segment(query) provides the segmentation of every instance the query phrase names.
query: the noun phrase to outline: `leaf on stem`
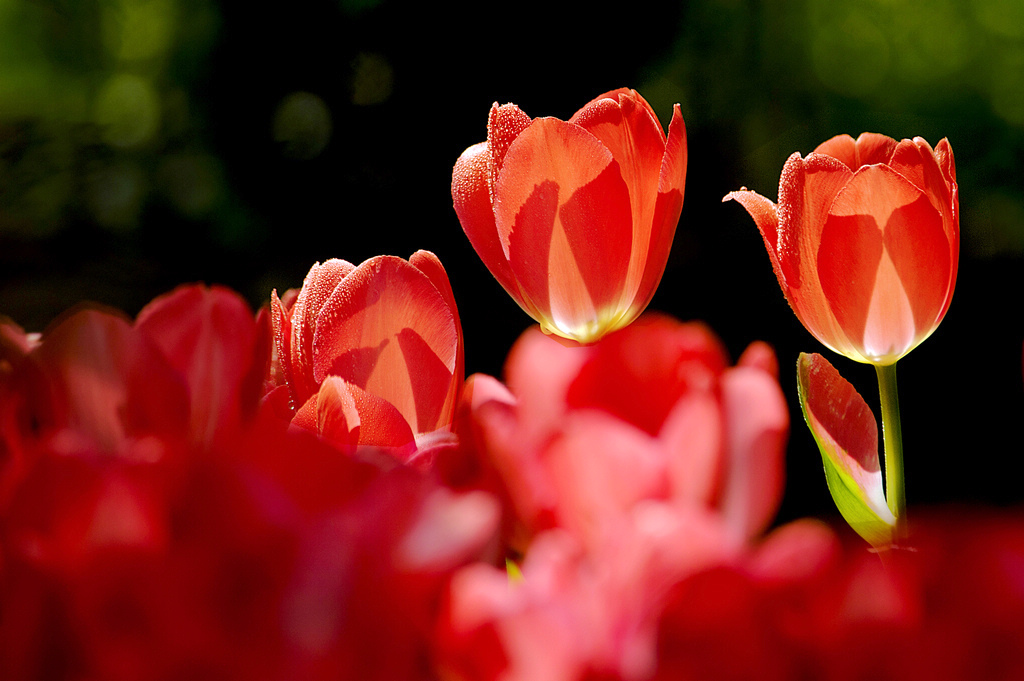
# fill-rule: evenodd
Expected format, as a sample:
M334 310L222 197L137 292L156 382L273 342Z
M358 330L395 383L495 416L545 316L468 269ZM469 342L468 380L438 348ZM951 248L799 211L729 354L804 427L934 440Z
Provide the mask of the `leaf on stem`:
M891 543L896 520L886 504L878 452L878 431L876 421L870 409L858 392L837 371L825 358L818 354L800 353L797 365L800 402L804 416L821 452L828 486L838 509L846 521L857 533L874 546L885 546Z

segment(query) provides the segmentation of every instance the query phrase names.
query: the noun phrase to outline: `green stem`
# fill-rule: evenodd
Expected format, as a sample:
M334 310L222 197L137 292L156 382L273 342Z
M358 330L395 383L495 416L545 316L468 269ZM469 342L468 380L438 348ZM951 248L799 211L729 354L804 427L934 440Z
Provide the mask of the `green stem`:
M875 365L879 384L884 445L884 459L887 505L897 520L897 538L903 538L906 525L906 507L901 425L897 392L896 363L885 366Z

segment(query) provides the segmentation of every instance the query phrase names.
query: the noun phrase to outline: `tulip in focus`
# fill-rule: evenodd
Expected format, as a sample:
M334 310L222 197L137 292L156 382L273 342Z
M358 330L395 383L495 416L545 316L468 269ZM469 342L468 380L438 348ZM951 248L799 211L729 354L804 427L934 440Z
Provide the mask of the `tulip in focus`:
M899 142L880 134L864 133L856 140L845 134L826 141L804 159L796 152L786 161L780 181L778 205L748 189L729 193L724 200L735 199L745 207L759 227L782 290L799 319L812 334L832 350L860 362L889 366L908 353L935 330L949 307L955 284L959 247L958 191L953 153L945 138L934 149L921 137Z
M407 261L393 256L375 256L357 267L338 258L313 266L297 296L272 294L271 307L275 352L266 399L295 426L314 430L337 444L408 448L420 436L449 427L464 377L461 326L446 271L433 253L420 250Z
M532 119L514 104L493 105L489 115L487 141L468 148L454 166L452 185L453 204L466 235L491 273L520 306L548 333L585 344L634 321L648 305L664 271L683 202L687 155L685 128L678 104L674 108L667 138L651 106L634 90L617 89L590 101L567 122L549 117Z

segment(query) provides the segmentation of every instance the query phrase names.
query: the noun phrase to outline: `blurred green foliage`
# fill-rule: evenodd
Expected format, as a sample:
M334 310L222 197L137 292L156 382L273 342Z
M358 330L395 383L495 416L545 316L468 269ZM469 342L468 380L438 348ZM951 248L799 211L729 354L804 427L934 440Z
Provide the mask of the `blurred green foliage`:
M723 137L720 144L750 186L772 196L781 162L793 150L807 151L837 132L880 131L895 137L922 135L932 143L948 135L962 165L969 162L970 173L962 177L965 201L965 247L982 257L1024 250L1024 194L1019 190L1024 167L1024 4L1014 0L703 0L636 6L637 13L670 18L671 39L632 64L637 86L661 113L680 100L692 130ZM0 240L47 239L78 224L121 233L146 228L175 229L174 220L202 222L204 238L227 249L267 237L256 208L233 189L233 147L214 143L210 130L234 122L218 120L208 97L212 54L227 43L227 33L250 31L249 22L224 26L225 5L212 0L0 0ZM336 21L338 36L358 34L361 23L391 21L393 35L375 49L351 49L347 64L310 64L311 73L334 69L348 101L303 88L299 77L290 92L268 92L274 104L246 114L266 120L262 126L285 159L312 160L325 153L335 136L361 135L360 129L336 122L340 107L409 106L395 86L409 76L395 70L402 48L433 64L440 89L459 86L457 65L423 47L431 43L410 36L429 30L410 17L410 3L345 0L311 10L312 2L275 10L293 15L290 25ZM469 5L441 21L462 21L439 41L502 21L502 13ZM267 44L295 44L302 36L274 34L274 16L250 25ZM254 87L281 88L271 73L226 74ZM555 63L548 80L536 81L538 91L555 90L564 82L563 65ZM572 26L574 15L551 13L543 19ZM592 38L566 33L566 39L584 43ZM498 98L503 87L497 82L489 87ZM150 220L155 205L161 220Z
M823 140L840 133L880 132L896 138L923 136L933 145L943 137L950 138L959 166L969 170L960 177L964 225L964 247L980 257L1024 251L1024 194L1021 190L1024 177L1024 3L1012 0L713 0L688 4L670 55L651 69L644 91L659 112L682 97L687 118L723 133L736 132L733 150L743 162L743 177L751 187L773 198L782 161L796 149L805 155Z

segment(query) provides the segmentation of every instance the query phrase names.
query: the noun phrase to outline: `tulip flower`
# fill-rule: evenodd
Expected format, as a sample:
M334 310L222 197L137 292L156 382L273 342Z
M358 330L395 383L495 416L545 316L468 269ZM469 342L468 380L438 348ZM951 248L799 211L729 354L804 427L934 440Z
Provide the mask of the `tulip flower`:
M450 426L463 380L462 331L446 271L433 253L418 250L408 261L392 256L377 256L357 266L337 258L313 265L297 297L281 299L273 292L271 310L276 357L272 368L270 402L287 402L283 411L293 425L316 431L339 444L404 448L418 437Z
M959 244L958 192L953 153L946 138L933 149L920 137L899 142L880 134L864 133L856 140L845 134L829 139L804 159L796 152L786 161L780 181L778 205L754 192L743 189L726 195L743 205L758 224L782 290L799 319L810 332L829 348L859 362L889 366L908 353L934 331L949 308L957 271Z
M647 306L664 272L683 201L687 154L684 121L676 104L667 136L649 104L635 90L619 89L604 94L585 105L568 122L549 117L532 119L514 104L493 105L489 115L487 141L469 147L458 160L453 171L452 192L454 206L465 233L488 269L525 312L540 323L542 331L585 344L634 321Z
M724 200L735 199L745 207L758 225L783 292L802 324L827 347L856 361L873 364L879 379L885 449L887 503L895 522L897 539L906 532L902 439L895 371L896 362L932 333L946 314L954 288L959 254L959 209L954 156L946 138L933 148L921 137L899 142L880 134L864 133L855 140L844 134L826 141L804 159L796 152L786 161L780 181L778 204L746 188L727 195ZM808 418L827 464L836 456L829 438ZM833 496L841 509L846 501L842 486L832 486ZM831 396L802 395L805 404L831 400ZM835 379L821 386L839 384Z

